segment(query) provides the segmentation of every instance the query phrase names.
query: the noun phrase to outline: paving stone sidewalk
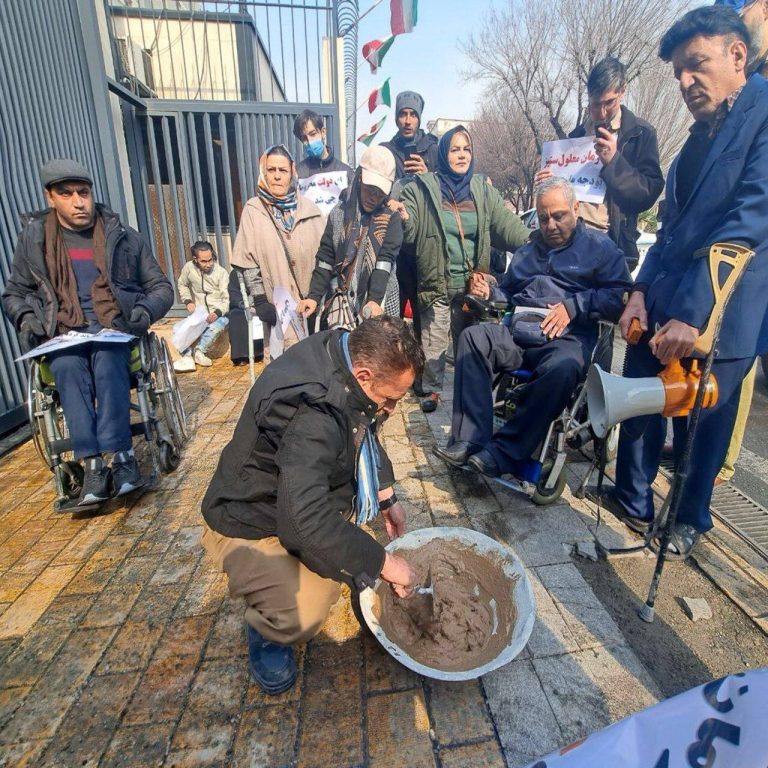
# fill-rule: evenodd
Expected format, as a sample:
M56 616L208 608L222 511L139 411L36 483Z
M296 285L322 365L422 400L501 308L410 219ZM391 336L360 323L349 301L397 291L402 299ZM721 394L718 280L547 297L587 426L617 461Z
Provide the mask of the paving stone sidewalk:
M391 659L357 623L344 594L320 636L300 650L300 677L292 692L266 698L248 678L241 605L228 598L225 579L216 573L200 548L200 503L221 451L230 437L248 390L247 369L231 367L227 358L180 380L193 434L178 472L161 478L153 489L122 504L113 501L102 516L78 518L54 514L51 478L28 442L0 460L6 491L0 499L0 766L220 766L433 766L451 768L519 766L655 702L658 694L649 676L573 564L569 548L575 541L590 541L592 517L565 502L543 509L469 473L449 469L430 452L448 433L450 399L434 414L423 416L414 397L403 402L384 430L384 442L395 465L399 495L409 514L409 528L443 525L469 526L511 545L528 567L537 599L537 621L527 649L513 663L474 682L445 684L416 676Z

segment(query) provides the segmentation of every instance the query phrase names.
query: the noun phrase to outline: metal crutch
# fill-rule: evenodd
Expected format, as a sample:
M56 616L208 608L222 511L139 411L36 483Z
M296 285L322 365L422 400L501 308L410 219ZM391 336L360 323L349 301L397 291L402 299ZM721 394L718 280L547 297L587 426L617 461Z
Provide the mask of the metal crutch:
M253 319L251 312L253 308L251 302L251 298L248 294L242 272L237 269L237 277L243 302L244 313L246 318L248 342L248 353L250 380L251 387L255 382L255 376L253 346L253 327L252 323Z

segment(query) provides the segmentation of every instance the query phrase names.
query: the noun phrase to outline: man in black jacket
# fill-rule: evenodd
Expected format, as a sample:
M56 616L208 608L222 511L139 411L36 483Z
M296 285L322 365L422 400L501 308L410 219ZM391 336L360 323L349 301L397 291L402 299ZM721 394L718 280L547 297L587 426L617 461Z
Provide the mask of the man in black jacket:
M324 118L313 110L304 110L295 119L293 129L294 136L303 144L305 156L298 164L299 190L319 207L324 216L327 216L339 200L340 193L352 184L353 169L335 156L333 148L327 143L327 135Z
M405 513L393 492L393 469L376 436L377 421L390 413L423 367L423 354L407 325L396 319L383 317L367 320L350 333L340 330L320 332L300 342L267 367L252 389L231 441L224 449L201 507L207 525L201 543L228 577L230 595L244 597L251 674L266 693L277 694L292 687L297 673L292 644L306 641L319 632L340 593L338 581L357 589L372 585L377 577L389 582L405 597L415 581L415 573L402 558L386 553L383 547L359 527L382 511L390 539L405 531Z
M4 310L17 329L22 350L29 351L43 341L71 330L95 334L103 328L112 328L138 336L144 334L152 322L164 316L173 303L173 288L138 232L122 225L117 215L105 207L94 203L92 192L93 181L88 170L72 160L52 160L40 169L49 209L30 215L18 239L10 276L2 296ZM125 494L144 484L133 454L130 420L129 344L91 342L47 355L58 390L73 445L74 457L84 461L85 476L79 504L84 506L102 502L112 496ZM111 471L105 464L103 454L114 453Z
M607 57L596 64L591 71L587 82L589 117L570 134L570 139L595 135L595 150L603 165L600 175L605 182L607 190L603 204L581 202L580 214L586 226L607 233L624 253L630 273L639 262L637 216L655 204L665 184L659 161L658 145L655 129L647 122L637 117L622 104L626 88L626 73L624 65L615 57ZM542 181L552 174L549 170L537 172L536 181Z

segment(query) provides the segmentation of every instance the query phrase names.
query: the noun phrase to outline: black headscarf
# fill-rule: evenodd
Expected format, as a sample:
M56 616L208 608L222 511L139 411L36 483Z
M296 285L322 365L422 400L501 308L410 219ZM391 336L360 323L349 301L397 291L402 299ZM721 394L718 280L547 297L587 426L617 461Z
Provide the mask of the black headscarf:
M443 199L457 204L471 198L470 185L474 170L474 154L473 152L468 170L463 174L457 173L451 169L448 158L452 137L457 133L461 132L467 134L472 148L472 140L468 130L462 125L458 125L445 133L439 141L438 150L437 174Z

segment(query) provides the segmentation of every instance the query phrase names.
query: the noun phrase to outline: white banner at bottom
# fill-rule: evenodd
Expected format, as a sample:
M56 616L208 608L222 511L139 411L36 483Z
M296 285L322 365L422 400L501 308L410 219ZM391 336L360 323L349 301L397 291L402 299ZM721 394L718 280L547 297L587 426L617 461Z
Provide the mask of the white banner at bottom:
M600 766L615 768L766 768L768 764L768 667L729 676L690 690L639 712L601 731L530 764L527 768L593 768Z

